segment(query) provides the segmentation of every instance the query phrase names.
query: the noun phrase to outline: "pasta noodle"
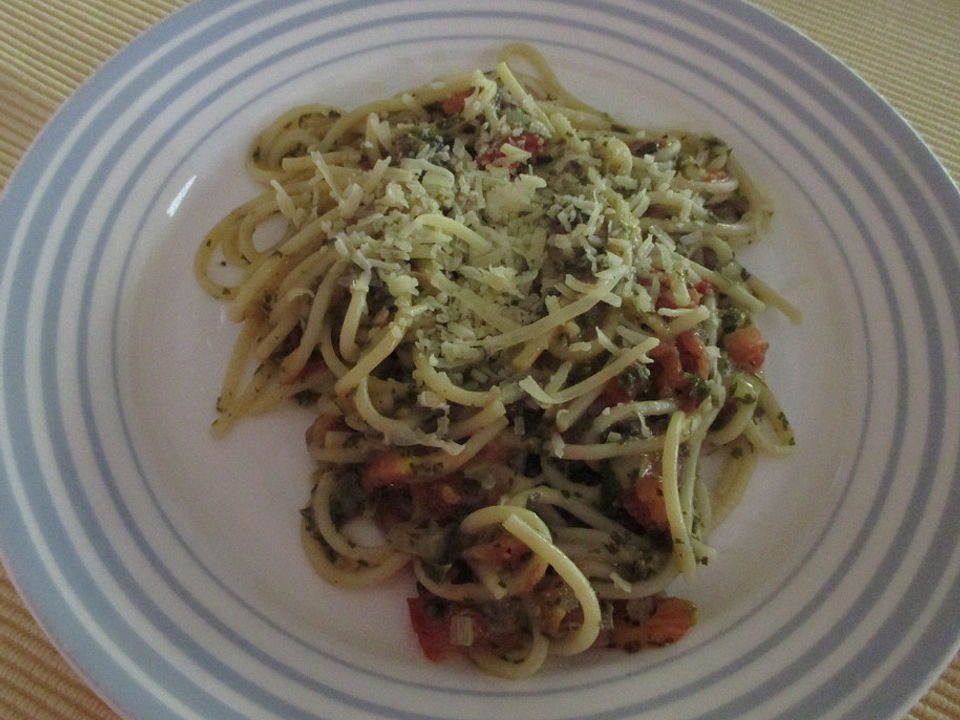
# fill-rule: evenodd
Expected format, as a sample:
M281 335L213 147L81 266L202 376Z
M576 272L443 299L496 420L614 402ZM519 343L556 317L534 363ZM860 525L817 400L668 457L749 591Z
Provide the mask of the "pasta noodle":
M195 253L196 280L242 327L217 402L216 435L291 398L317 412L305 440L317 467L301 524L304 549L320 576L340 587L369 587L411 566L418 590L408 601L411 623L426 657L437 661L457 647L483 671L506 678L529 677L553 655L574 655L600 645L635 650L677 642L697 621L693 603L665 594L676 576L690 578L715 555L708 537L742 497L760 451L783 456L794 446L792 430L761 374L767 348L754 317L770 306L799 322L797 309L737 263L735 249L760 238L769 212L721 140L701 134L639 130L619 124L565 92L541 57L527 45L505 47L495 70L458 75L346 113L319 104L293 108L260 133L246 155L247 170L265 189L215 225ZM713 475L701 461L708 452L727 458ZM279 217L287 228L278 238L265 229Z

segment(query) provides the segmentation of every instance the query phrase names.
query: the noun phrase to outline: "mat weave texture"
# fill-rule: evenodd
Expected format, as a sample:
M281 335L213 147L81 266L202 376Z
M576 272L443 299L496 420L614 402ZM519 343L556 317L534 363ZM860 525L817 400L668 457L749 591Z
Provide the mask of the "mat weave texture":
M960 182L960 0L757 0L756 4L805 33L851 67L893 105L921 135L954 178ZM0 0L0 192L37 132L75 88L127 42L184 4L187 0ZM4 570L0 566L0 720L118 720L118 716L81 679L54 648L31 616ZM960 720L960 660L958 656L906 717L910 720Z

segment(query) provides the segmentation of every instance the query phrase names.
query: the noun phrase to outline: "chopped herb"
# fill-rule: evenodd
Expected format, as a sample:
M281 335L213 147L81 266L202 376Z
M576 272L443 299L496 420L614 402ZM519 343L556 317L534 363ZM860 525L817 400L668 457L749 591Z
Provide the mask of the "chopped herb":
M321 396L320 392L308 389L306 389L295 393L292 397L299 407L308 407L314 405Z
M638 157L641 157L650 154L654 154L659 148L659 143L656 141L649 141L636 146L633 150L633 154Z

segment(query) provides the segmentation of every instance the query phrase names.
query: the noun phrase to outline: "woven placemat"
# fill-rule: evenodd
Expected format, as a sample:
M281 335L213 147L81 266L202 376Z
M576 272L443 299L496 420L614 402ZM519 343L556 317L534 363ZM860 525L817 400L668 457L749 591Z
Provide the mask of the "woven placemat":
M960 1L946 0L756 0L759 6L793 25L848 64L879 91L918 131L954 178L960 181ZM188 0L0 0L0 189L35 135L66 97L104 61L134 37ZM54 648L28 612L4 570L0 566L0 720L118 720L118 716L97 697ZM960 660L958 656L906 718L910 720L960 720Z

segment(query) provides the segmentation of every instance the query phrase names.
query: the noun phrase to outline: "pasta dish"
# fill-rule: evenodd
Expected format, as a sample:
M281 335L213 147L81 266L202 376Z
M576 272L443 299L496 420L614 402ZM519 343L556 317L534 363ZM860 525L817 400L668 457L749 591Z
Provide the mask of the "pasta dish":
M304 435L316 468L301 522L303 545L318 574L340 588L368 587L404 570L412 574L409 616L424 655L434 661L460 650L485 672L513 679L532 675L552 654L573 655L598 646L637 650L677 642L696 622L697 608L666 590L677 576L691 577L715 555L708 537L741 498L760 452L787 454L795 440L761 372L768 346L754 320L770 305L798 321L797 310L737 262L735 252L760 238L769 212L722 140L710 136L629 128L570 96L531 47L505 47L494 71L464 73L346 112L321 105L297 106L262 131L247 151L246 168L265 190L230 213L204 238L195 257L198 282L241 326L216 407L213 432L223 435L239 421L291 400L313 409L315 419Z

